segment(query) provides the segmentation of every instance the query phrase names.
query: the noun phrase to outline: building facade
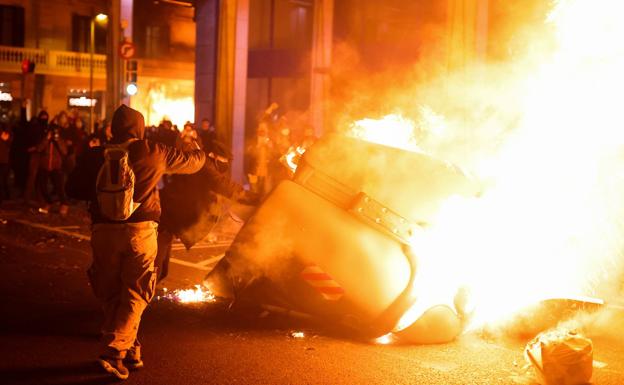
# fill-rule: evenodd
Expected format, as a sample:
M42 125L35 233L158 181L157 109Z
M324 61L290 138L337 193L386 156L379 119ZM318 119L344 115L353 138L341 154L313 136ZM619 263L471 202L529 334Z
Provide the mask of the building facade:
M113 24L132 31L126 39L133 42L136 49L131 59L136 60L138 93L134 96L122 95L122 100L143 112L148 124L156 124L165 117L179 124L193 119L193 94L195 27L192 8L145 0L117 1L117 6L129 6L130 12L114 20L112 16L113 0L0 0L0 107L4 115L16 114L23 101L28 100L28 111L30 116L45 108L52 116L62 111L77 110L88 123L93 103L94 122L111 115L106 109L106 99L112 97L107 90L107 74L111 73L106 61L120 60L122 82L125 62L112 48L111 40ZM25 60L34 63L33 71L24 73L22 66Z
M47 109L51 115L67 109L76 108L86 113L90 108L88 100L92 89L95 101L95 109L102 115L102 100L105 87L105 78L106 26L98 23L95 33L94 56L90 54L90 29L92 16L105 10L105 2L94 0L77 2L73 1L1 0L0 6L0 82L5 101L2 110L3 114L16 113L24 100L29 100L28 109L30 114L34 114L41 109ZM22 64L27 60L35 65L32 72L22 71Z
M445 26L449 41L444 44L449 65L461 65L491 48L486 38L491 15L496 13L495 3L488 0L417 1L295 0L0 0L0 115L18 111L23 100L29 100L30 114L46 108L52 116L62 110L77 109L86 117L90 115L92 103L95 121L107 117L118 102L122 101L141 111L151 126L167 118L177 125L206 118L215 123L220 138L234 153L233 176L242 181L244 148L253 139L259 116L273 101L280 106L280 113L296 117L298 129L305 124L319 135L332 128L327 113L328 101L352 87L338 72L349 72L342 61L337 69L332 61L337 49L349 48L369 70L382 71L401 65L410 66L422 54L420 41L436 30L427 27L426 20ZM123 73L130 62L136 63L136 94L130 96L125 90L128 80ZM124 41L133 43L132 58L121 59L120 46ZM34 72L22 72L24 59L35 63ZM100 13L109 15L105 23L95 17Z

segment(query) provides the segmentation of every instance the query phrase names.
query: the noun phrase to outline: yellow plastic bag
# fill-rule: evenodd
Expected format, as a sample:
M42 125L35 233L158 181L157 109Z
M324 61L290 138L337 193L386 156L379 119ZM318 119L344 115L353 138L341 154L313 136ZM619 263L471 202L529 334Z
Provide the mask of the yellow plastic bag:
M593 348L591 340L573 331L565 330L554 330L541 333L528 343L525 349L525 356L534 368L539 383L546 385L575 385L588 384L592 378Z

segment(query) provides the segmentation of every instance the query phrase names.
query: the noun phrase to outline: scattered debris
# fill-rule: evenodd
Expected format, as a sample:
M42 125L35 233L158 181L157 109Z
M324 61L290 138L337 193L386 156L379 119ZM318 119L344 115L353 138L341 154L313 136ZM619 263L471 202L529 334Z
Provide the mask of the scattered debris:
M593 346L591 340L574 331L562 329L557 329L541 333L528 343L525 349L525 357L532 364L538 383L546 385L577 385L589 383L592 376L593 352Z
M290 337L292 338L299 339L305 338L305 336L304 332L300 331L293 331L290 333Z
M593 362L593 367L599 369L605 368L607 365L607 363L595 360Z

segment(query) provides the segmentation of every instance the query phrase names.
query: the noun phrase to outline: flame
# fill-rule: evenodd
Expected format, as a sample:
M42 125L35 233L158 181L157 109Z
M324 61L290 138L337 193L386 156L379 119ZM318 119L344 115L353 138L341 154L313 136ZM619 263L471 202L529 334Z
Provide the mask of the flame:
M169 293L166 288L162 290L166 293L163 297L171 300L182 303L190 303L211 302L215 302L215 297L210 291L206 289L202 289L201 285L195 285L194 289L179 289Z
M165 119L171 120L173 124L177 125L180 132L183 128L185 122L190 121L190 122L194 121L194 105L193 98L189 97L174 99L170 99L163 96L160 96L152 102L151 109L152 110L151 117L152 122L159 122Z
M176 80L175 82L158 79L158 81L152 80L147 80L139 83L139 93L131 98L131 106L144 114L146 125L158 125L163 120L170 120L173 124L177 125L179 130L183 130L183 125L188 121L193 122L195 110L193 95L193 83L189 81L182 81Z
M434 224L415 237L412 246L420 257L417 290L420 305L401 322L403 328L422 312L423 304L451 303L459 286L469 286L475 308L473 326L504 320L523 307L544 299L599 294L613 274L623 246L624 188L624 120L621 111L621 91L624 87L624 24L618 19L624 10L624 3L614 1L562 0L556 2L544 24L554 30L553 44L528 52L526 58L517 58L509 71L485 67L480 69L493 77L504 72L497 87L501 100L483 101L471 94L461 96L463 104L474 104L474 110L486 110L478 103L500 105L502 100L509 101L496 112L513 118L514 126L501 141L499 136L496 148L471 147L468 154L463 147L451 147L448 142L463 137L455 122L464 122L464 116L454 116L451 107L446 114L436 113L433 107L422 107L418 124L398 115L388 115L380 120L366 119L355 122L351 128L351 135L374 142L413 151L423 150L454 161L481 179L486 187L480 199L451 197L442 208ZM492 121L475 119L471 122L474 137L491 133ZM416 143L417 133L422 143Z
M308 148L301 146L291 146L287 152L280 158L281 163L293 174L297 171L298 163L302 156Z
M393 333L388 333L375 339L375 342L378 344L387 345L392 343L393 341L394 343L394 337Z
M410 151L419 151L420 149L416 143L415 132L415 126L413 122L397 114L389 114L380 119L374 119L366 118L354 122L348 132L349 136L367 141Z

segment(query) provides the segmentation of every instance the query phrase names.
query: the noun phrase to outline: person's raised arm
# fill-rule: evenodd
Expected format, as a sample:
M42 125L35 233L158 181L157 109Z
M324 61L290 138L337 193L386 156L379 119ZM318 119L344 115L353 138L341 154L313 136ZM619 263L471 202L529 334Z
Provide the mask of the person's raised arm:
M166 169L165 173L170 174L193 174L199 171L204 166L205 160L205 153L199 149L191 151L183 151L157 143L159 150L164 156Z

